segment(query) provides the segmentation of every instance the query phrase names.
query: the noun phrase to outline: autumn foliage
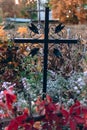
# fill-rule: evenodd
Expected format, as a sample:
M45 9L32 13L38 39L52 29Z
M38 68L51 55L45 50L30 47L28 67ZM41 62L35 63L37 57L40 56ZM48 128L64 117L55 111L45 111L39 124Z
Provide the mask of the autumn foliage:
M4 18L7 17L15 17L13 16L20 17L31 17L31 15L28 11L28 9L33 8L37 7L36 6L36 4L35 0L30 1L32 0L21 0L17 1L20 3L18 5L17 3L16 5L15 0L8 0L10 1L4 0L0 0L0 7L2 10L2 15Z
M87 10L84 9L84 5L87 4L86 0L51 0L50 2L52 9L52 14L53 18L58 19L63 22L77 23L80 22L82 23L86 21L87 19L87 15L86 17Z

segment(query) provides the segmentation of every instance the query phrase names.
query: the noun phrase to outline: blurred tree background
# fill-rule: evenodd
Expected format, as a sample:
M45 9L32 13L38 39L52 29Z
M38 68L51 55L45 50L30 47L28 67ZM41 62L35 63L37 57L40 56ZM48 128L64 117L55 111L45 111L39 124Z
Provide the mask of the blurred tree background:
M63 22L67 22L75 24L74 23L76 24L79 23L83 23L87 21L87 0L50 0L50 6L51 4L53 18L57 19Z
M61 21L67 23L67 22L69 23L76 24L81 23L85 23L87 20L87 0L49 0L49 4L51 8L52 12L52 14L53 18ZM2 12L0 11L0 16L1 15L3 12L3 16L4 18L7 17L14 17L14 16L18 17L27 18L31 18L36 19L37 17L37 12L34 12L32 13L28 11L31 10L37 9L37 0L9 0L8 1L6 0L0 0L0 10L1 10L2 10ZM18 3L16 2L18 1ZM48 0L47 1L48 3Z
M6 17L16 17L14 16L18 17L27 18L32 18L32 17L36 19L37 15L34 11L33 13L28 12L28 10L32 9L36 9L37 7L37 2L34 0L30 1L32 0L19 0L17 4L15 0L8 0L10 1L4 0L0 0L0 9L1 9L3 13L3 17L5 18ZM1 16L1 12L0 14Z

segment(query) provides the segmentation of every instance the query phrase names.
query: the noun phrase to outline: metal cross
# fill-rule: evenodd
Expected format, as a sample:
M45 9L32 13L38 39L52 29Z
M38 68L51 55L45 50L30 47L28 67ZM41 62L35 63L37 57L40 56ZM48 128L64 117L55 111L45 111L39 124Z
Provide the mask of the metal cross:
M44 39L36 39L22 38L14 38L14 42L17 43L44 43L44 62L43 77L43 92L44 96L45 96L47 89L47 71L48 57L48 44L50 43L61 44L59 43L70 44L75 44L79 41L76 39L50 39L48 38L49 30L49 7L46 7L45 10L45 28Z

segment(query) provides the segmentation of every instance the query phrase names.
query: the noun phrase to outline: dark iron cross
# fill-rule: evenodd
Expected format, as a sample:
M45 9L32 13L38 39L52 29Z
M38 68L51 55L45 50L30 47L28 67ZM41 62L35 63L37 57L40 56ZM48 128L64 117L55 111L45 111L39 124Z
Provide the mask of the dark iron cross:
M78 40L76 39L50 39L48 38L49 30L49 7L46 7L45 10L45 28L44 39L36 39L22 38L14 38L14 42L17 43L33 43L31 44L38 43L44 43L44 61L43 76L43 95L45 96L47 89L47 71L48 57L48 44L51 43L60 44L61 43L70 44L74 44L78 43Z

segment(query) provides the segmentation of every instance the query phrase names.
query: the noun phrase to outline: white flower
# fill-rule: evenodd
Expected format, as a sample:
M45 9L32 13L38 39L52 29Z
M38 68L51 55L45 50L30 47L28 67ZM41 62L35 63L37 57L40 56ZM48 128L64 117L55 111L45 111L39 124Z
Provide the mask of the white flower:
M82 87L84 86L80 86L80 89L84 88Z
M78 78L77 82L78 80L78 82L82 82L82 78Z
M76 86L75 85L74 90L78 90L78 87Z
M76 93L79 94L80 94L80 90L77 90Z
M2 99L4 95L2 90L0 93L0 101Z
M87 76L87 71L85 71L84 74L84 76Z
M28 46L26 49L26 51L30 51L30 47Z
M67 103L67 105L71 105L75 103L74 102L73 99L69 99Z

